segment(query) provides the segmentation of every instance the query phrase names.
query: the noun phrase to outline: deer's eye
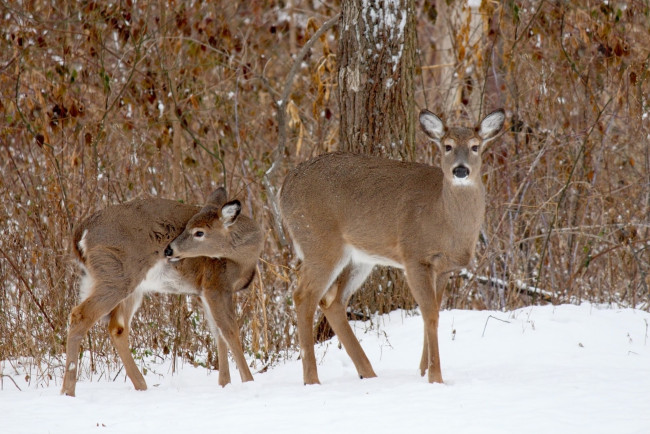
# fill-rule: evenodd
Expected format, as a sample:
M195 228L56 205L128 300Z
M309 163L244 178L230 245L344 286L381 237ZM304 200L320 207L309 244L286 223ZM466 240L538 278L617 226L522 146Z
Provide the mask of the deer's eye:
M471 150L474 152L478 152L479 147L476 145L475 145L471 147Z
M198 230L194 232L194 237L196 238L200 238L204 237L205 233L203 232L204 231Z
M447 152L451 152L452 148L452 146L450 145L445 145L445 151Z

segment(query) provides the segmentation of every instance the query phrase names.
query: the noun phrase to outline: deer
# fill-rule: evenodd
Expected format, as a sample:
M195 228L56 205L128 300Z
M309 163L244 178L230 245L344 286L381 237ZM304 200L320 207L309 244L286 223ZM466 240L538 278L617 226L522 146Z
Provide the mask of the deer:
M71 310L67 337L65 373L61 393L75 397L79 353L81 341L93 325L103 319L107 324L110 338L135 389L141 391L147 389L147 385L132 356L129 347L129 336L131 319L140 306L144 294L150 292L196 295L200 297L209 327L216 338L219 368L218 384L223 387L230 383L228 349L232 352L243 383L253 379L244 355L237 324L233 294L250 286L255 276L257 261L262 249L263 235L257 223L241 213L241 203L237 200L228 201L225 189L220 187L210 194L203 208L161 198L144 198L104 208L79 223L73 231L73 250L81 268L80 296L81 302Z
M450 274L468 265L473 257L485 213L485 191L481 177L482 153L503 127L505 116L503 109L489 113L476 127L448 126L437 116L424 108L419 115L419 123L424 132L436 145L440 153L440 167L373 156L341 152L323 154L300 164L287 174L281 188L279 201L282 220L291 238L294 251L301 261L297 287L293 292L304 384L320 384L314 351L313 321L316 309L320 308L354 364L361 379L377 376L347 320L346 308L350 298L376 265L396 267L404 270L408 286L421 311L424 324L424 341L420 367L421 377L428 371L428 383L443 383L438 344L439 311L445 286Z

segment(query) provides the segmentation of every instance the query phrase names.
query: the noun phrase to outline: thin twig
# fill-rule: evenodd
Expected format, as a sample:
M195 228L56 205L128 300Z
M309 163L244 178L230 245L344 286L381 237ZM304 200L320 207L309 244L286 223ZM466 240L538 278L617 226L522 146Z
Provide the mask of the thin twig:
M15 105L21 119L27 130L40 145L51 152L51 156L54 162L55 172L61 191L63 205L62 207L65 211L65 215L67 220L68 228L72 228L72 221L68 205L66 184L63 182L63 178L61 174L61 168L58 160L54 154L54 147L49 143L44 140L39 140L39 136L25 116L20 106L19 102L21 75L22 67L21 65L24 51L21 51L18 61L17 73L15 91ZM48 153L44 152L47 157Z
M305 44L297 55L285 81L283 92L280 99L277 103L278 107L277 116L278 114L278 144L275 160L264 176L272 177L282 161L286 144L286 109L293 82L303 60L307 53L321 36L339 21L340 14L338 14L323 24Z
M542 0L536 7L536 12L526 25L521 33L515 40L511 48L511 52L515 52L514 51L518 43L527 35L528 31L532 24L537 18L541 12L544 4L547 0Z
M504 320L491 315L489 315L486 320L484 327L483 332L481 337L484 337L487 326L489 319L493 319L506 323L510 324L510 321Z
M13 383L16 388L20 391L22 391L22 389L18 386L16 382L11 376L4 374L0 374L0 378L9 378Z
M500 288L505 290L508 286L508 282L502 279L492 277L476 275L463 268L458 274L458 276L469 280L474 279L483 284L488 284L493 287ZM518 292L524 292L536 296L541 296L544 301L551 302L553 295L553 293L534 286L529 285L520 280L515 280L513 283Z
M239 104L239 89L240 69L238 68L236 72L236 78L234 96L233 102L234 106L234 120L235 124L233 133L238 152L243 176L246 181L245 186L247 193L247 197L246 201L249 211L249 215L253 216L252 195L253 197L250 186L248 171L246 165L244 152L240 140L239 112L238 108Z
M44 308L42 304L33 292L30 287L28 283L16 265L12 260L5 252L1 247L0 249L0 253L7 261L13 269L19 279L23 284L41 313L43 315L54 332L56 332L56 328Z
M539 287L539 285L544 265L544 261L551 235L556 224L561 205L565 197L574 174L579 160L585 151L588 139L598 123L604 111L612 100L612 96L599 112L594 122L586 135L578 152L573 162L568 178L561 191L560 196L556 205L556 209L549 227L544 243L540 257L539 268L536 280L535 287ZM536 302L534 298L532 302Z
M273 176L282 163L284 156L286 144L286 108L293 82L304 57L311 48L321 36L338 22L340 14L338 14L323 24L305 44L297 55L285 81L283 92L280 99L277 103L278 145L275 151L275 157L271 165L264 175L262 182L267 192L267 196L273 216L274 226L279 239L280 244L284 247L288 244L285 236L280 217L280 211L277 196L277 190L271 180Z
M454 63L449 63L441 64L443 63L439 64L429 65L421 66L422 71L423 70L430 70L443 68L450 67L454 67L457 65Z
M223 185L228 191L227 180L227 169L223 158L218 153L211 150L196 136L189 126L187 122L184 122L184 113L180 106L176 96L175 87L171 79L168 68L164 67L162 63L162 53L159 52L160 63L169 89L174 109L173 111L178 123L182 129L186 131L191 138L193 143L202 149L208 154L219 162L221 166L223 177Z

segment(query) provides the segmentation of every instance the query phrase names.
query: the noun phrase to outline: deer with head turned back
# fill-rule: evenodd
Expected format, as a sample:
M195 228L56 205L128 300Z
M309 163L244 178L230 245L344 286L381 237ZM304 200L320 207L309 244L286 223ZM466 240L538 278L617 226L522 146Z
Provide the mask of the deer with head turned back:
M128 376L137 390L146 390L147 386L131 355L128 339L131 319L139 307L144 293L151 291L198 295L202 301L206 317L217 342L219 369L219 385L224 386L230 382L227 349L232 352L243 382L253 380L245 359L240 340L232 294L249 286L253 279L263 240L262 232L254 221L240 213L242 204L236 200L227 202L225 188L214 190L203 208L165 199L139 199L105 208L81 222L75 229L73 237L73 249L81 265L82 277L80 290L82 302L71 310L66 349L66 362L62 393L74 397L77 378L77 368L81 341L91 327L102 318L107 319L109 335L123 363Z
M487 143L495 137L503 127L505 116L502 110L490 113L474 128L446 127L442 120L426 109L419 116L421 128L436 144L441 154L440 167L348 153L325 154L297 166L285 178L280 195L281 215L292 239L295 252L302 261L299 284L293 295L295 303L305 385L319 383L314 352L313 319L316 308L320 307L362 378L375 377L375 372L347 321L346 307L350 297L364 281L375 265L387 265L403 269L410 289L421 310L424 322L424 344L420 366L421 376L428 370L428 381L442 383L437 330L443 291L450 273L468 265L473 256L485 210L485 193L481 178L481 155Z

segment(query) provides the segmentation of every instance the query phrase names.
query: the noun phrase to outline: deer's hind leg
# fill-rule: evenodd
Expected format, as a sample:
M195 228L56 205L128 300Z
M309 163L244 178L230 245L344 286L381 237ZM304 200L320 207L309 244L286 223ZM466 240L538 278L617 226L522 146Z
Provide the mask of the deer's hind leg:
M111 312L108 327L109 334L114 345L122 361L128 377L132 382L136 390L147 390L146 382L135 362L130 351L129 340L130 323L134 313L135 313L140 305L142 299L142 295L139 291L135 291L129 297L124 300Z
M350 357L356 368L360 378L371 378L376 376L372 366L348 322L346 309L350 297L366 279L372 270L373 264L361 264L349 263L343 270L334 284L321 300L320 306L334 332Z
M75 395L77 377L79 353L82 340L93 325L102 318L110 314L117 305L124 300L133 289L128 287L124 274L123 263L119 252L108 249L98 249L87 253L84 288L84 292L87 297L80 304L73 308L70 314L66 346L66 360L64 380L61 393L71 396Z
M312 252L305 252L305 257L300 269L299 284L293 294L293 298L295 305L301 357L303 368L303 378L304 384L321 384L318 377L314 347L314 341L313 324L315 312L321 300L341 272L348 263L350 259L341 247L340 251L332 250L324 254L316 250Z

